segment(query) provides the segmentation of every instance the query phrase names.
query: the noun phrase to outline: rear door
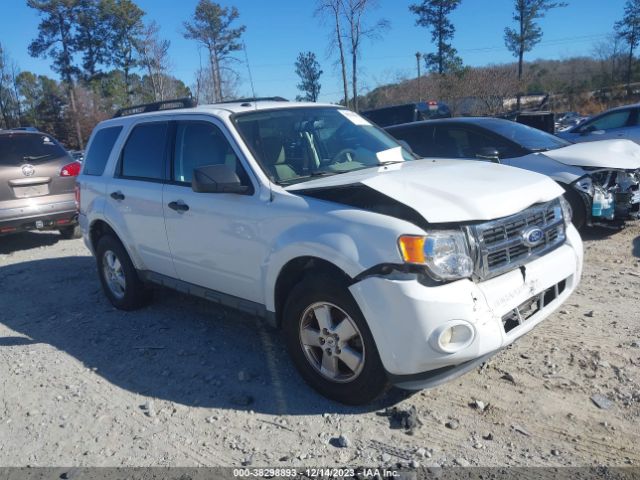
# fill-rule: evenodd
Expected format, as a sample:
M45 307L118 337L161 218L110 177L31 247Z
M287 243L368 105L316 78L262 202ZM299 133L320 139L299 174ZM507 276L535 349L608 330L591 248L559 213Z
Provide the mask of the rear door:
M65 198L73 198L76 171L62 172L64 167L74 162L66 151L51 137L41 133L19 132L12 132L0 135L0 201L3 209L16 208L33 204L52 203Z
M108 183L105 210L105 216L114 223L119 234L123 236L125 242L142 263L138 267L173 277L176 276L169 250L165 227L162 200L162 187L166 177L167 148L170 126L169 121L151 121L135 125L130 132L122 148L114 176Z

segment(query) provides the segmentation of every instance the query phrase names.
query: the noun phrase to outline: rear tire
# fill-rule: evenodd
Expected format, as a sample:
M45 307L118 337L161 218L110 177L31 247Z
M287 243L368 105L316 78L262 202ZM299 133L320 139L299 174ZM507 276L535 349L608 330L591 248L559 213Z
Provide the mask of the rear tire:
M570 188L565 188L564 196L570 205L572 210L572 222L576 229L580 229L584 227L586 223L587 215L587 207L585 203L580 194L569 187Z
M123 310L135 310L148 304L152 297L152 290L143 283L138 276L137 272L126 251L119 240L110 235L105 235L98 240L96 251L96 257L99 277L105 294L114 307Z
M59 229L60 236L64 239L77 239L82 237L82 233L81 229L79 225L64 227Z
M387 376L379 356L375 342L362 313L344 283L326 275L318 274L312 277L310 273L292 289L286 302L283 314L283 327L286 345L294 364L306 382L324 396L345 404L358 405L369 403L384 392L388 386Z

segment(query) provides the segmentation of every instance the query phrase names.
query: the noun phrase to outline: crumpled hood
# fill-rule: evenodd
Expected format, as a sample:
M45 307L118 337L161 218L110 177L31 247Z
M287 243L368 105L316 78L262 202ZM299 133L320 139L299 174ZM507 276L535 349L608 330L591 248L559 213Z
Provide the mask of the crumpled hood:
M495 219L516 213L536 203L548 201L561 195L563 191L556 183L544 175L498 164L468 160L433 160L423 159L340 174L293 185L285 188L288 192L304 194L305 190L317 190L356 184L363 184L410 207L431 223L441 223Z
M543 154L552 159L567 165L586 167L606 168L632 170L640 169L640 145L629 140L621 139L615 140L604 140L579 143L557 149L544 152Z

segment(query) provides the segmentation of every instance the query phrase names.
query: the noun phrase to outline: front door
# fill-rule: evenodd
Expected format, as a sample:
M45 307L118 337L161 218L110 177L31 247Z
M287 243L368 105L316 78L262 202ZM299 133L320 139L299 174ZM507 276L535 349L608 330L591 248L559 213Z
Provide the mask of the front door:
M268 220L268 205L254 193L254 187L236 152L220 127L208 120L185 120L176 123L171 176L173 180L164 186L163 201L167 233L177 275L181 280L217 291L260 303L264 302L261 284L263 263L268 251L268 245L261 239L260 230ZM194 168L216 164L225 164L236 171L243 184L250 187L250 194L208 193L196 193L190 188Z

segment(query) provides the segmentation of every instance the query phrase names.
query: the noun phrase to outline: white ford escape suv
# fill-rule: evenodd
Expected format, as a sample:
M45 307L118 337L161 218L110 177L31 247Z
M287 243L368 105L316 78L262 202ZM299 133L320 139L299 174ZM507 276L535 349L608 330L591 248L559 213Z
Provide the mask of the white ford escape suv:
M134 309L150 301L150 284L160 284L265 318L271 324L282 328L292 360L306 381L326 396L348 404L366 403L392 384L411 390L439 384L471 369L536 326L562 304L577 286L582 270L582 245L559 187L546 176L502 165L449 160L418 159L384 132L350 110L335 106L254 99L241 102L182 108L170 103L142 106L99 124L93 133L79 180L80 220L86 244L96 256L99 275L107 298L119 309Z

